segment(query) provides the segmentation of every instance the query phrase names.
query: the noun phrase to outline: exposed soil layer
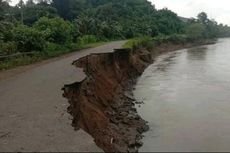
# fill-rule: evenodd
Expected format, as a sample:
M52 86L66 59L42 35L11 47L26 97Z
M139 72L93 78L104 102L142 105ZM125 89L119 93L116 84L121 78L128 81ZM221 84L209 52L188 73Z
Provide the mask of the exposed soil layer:
M149 65L153 63L155 57L160 54L165 52L172 51L191 46L192 45L177 45L168 43L166 44L161 44L150 51L143 48L134 51L127 49L117 49L112 53L108 53L92 54L73 62L73 65L79 68L83 68L84 72L86 73L86 77L83 81L68 85L63 88L64 92L63 96L68 99L70 105L68 109L69 113L73 116L73 126L77 129L81 128L91 135L95 140L96 144L106 152L137 152L138 148L142 146L142 133L149 129L147 122L142 119L137 113L135 108L135 104L141 104L134 100L132 91L137 79Z

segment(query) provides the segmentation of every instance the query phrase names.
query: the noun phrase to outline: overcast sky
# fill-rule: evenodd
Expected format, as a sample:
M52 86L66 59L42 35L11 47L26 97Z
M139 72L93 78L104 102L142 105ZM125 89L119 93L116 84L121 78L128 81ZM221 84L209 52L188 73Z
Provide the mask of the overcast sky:
M209 17L210 18L214 19L220 23L222 23L230 25L230 0L149 0L155 5L157 9L166 7L175 12L180 16L185 17L196 17L199 12L203 11L207 12L207 13Z
M155 3L156 8L158 9L166 7L175 12L180 16L185 17L196 17L199 12L204 11L208 13L209 18L213 18L214 19L220 23L222 23L230 25L230 0L148 0L151 1L154 5ZM15 4L20 0L12 0L12 3ZM25 1L27 0L23 0Z

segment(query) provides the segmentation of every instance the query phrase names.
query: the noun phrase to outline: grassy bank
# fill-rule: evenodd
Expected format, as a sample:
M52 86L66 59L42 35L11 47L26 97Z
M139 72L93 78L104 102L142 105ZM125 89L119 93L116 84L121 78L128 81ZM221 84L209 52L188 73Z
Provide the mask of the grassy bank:
M47 42L45 49L41 52L35 52L31 54L27 55L23 54L19 54L16 56L10 56L6 58L3 60L0 59L0 70L5 70L20 66L26 65L38 62L44 60L59 56L76 51L83 49L96 47L108 43L105 41L97 42L93 41L93 43L89 41L88 42L82 41L82 43L73 43L66 45L61 45ZM190 43L195 45L204 44L208 44L213 43L216 41L212 39L197 39L195 40L190 38L185 35L181 34L173 34L175 35L166 36L148 37L148 36L136 38L131 39L124 44L123 47L126 48L130 48L135 50L139 48L146 48L150 50L154 48L154 47L164 43L181 44L186 44Z
M75 44L73 43L65 46L63 45L59 45L51 43L47 44L47 46L44 52L35 52L32 54L27 55L25 54L19 54L15 56L11 56L7 57L3 60L0 60L0 70L5 70L10 69L15 67L20 66L26 65L38 62L55 57L56 57L73 52L84 49L96 47L108 43L106 42L94 42L96 43L80 44Z
M161 44L165 44L169 43L174 44L182 44L180 45L190 44L195 46L197 45L208 44L212 44L216 42L216 39L193 39L182 34L175 34L173 35L167 36L149 37L145 37L135 38L131 39L124 44L123 47L125 48L129 48L135 50L139 48L146 48L150 50L157 46L158 46Z

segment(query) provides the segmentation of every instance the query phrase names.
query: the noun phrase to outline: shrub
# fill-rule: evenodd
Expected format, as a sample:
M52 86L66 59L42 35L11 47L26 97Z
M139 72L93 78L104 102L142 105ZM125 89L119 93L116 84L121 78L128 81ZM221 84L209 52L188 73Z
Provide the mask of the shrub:
M16 66L20 66L30 64L34 62L40 61L42 58L42 57L39 52L36 52L36 53L30 56L23 55L19 55L14 57L7 58L7 60L0 61L0 70L3 70L11 68Z
M127 42L124 46L126 48L131 48L135 50L136 49L144 47L148 49L152 49L154 46L154 42L152 38L147 36L139 38L136 38L132 39Z
M78 37L78 42L81 46L82 45L93 43L96 43L97 42L97 38L93 35L87 35L83 36L79 38Z
M156 37L153 38L153 39L156 45L157 43L158 45L163 43L167 43L171 42L169 43L179 44L186 43L188 41L188 37L186 35L182 34L174 34L170 35L160 35Z
M3 45L3 41L0 39L0 54L3 54L2 45ZM0 35L1 36L1 35ZM0 37L1 38L1 37Z
M35 23L34 28L35 28L40 31L44 34L46 40L50 42L60 44L64 44L72 42L73 38L73 25L69 22L62 20L64 19L58 18L54 18L50 19L46 17L42 17Z
M160 44L165 43L169 41L169 36L167 35L159 35L153 38L153 39L156 44Z
M12 31L13 27L14 27L12 23L6 22L1 22L0 20L0 41L8 41L12 39L12 34L13 36Z
M186 35L180 34L172 34L174 35L170 35L167 39L168 42L177 43L177 44L180 43L178 44L185 43L186 43L188 38L187 37Z
M186 28L186 34L188 37L189 38L192 40L198 40L204 38L205 28L203 24L199 23L195 23L190 25Z
M188 39L186 35L178 34L174 34L169 36L165 35L160 35L156 37L150 38L152 37L145 37L132 39L127 42L123 47L127 48L131 48L135 50L136 49L141 48L145 48L149 50L151 50L154 46L159 45L163 43L168 43L170 42L176 44L180 44L185 43L189 40Z
M18 26L13 29L13 40L16 42L18 51L21 52L28 52L37 51L41 51L43 50L45 46L45 42L43 34L39 31L33 28L32 28L25 26Z
M1 43L0 48L0 54L12 54L17 52L17 46L16 42L4 42L6 43Z
M64 53L69 50L67 48L65 45L63 45L53 43L49 43L48 41L47 46L44 52L45 57L53 57Z

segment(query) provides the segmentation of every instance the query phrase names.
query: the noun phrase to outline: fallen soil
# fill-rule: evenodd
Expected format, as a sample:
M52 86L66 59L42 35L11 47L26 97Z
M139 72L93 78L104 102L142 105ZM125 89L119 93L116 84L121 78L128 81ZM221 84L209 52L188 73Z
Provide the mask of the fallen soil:
M126 41L116 41L97 47L78 51L56 58L34 64L5 71L0 71L0 151L3 152L101 152L102 150L95 143L93 138L89 134L82 130L75 132L71 126L72 121L70 120L71 116L65 109L69 106L65 98L62 97L62 92L60 89L65 84L69 84L76 81L80 81L85 78L85 74L81 69L77 69L73 66L70 66L73 61L83 57L92 53L113 52L113 48L120 48Z
M147 122L142 119L137 113L135 106L135 104L141 104L133 98L132 91L137 79L144 71L148 66L154 62L154 58L163 53L193 46L193 44L179 44L165 43L158 46L151 50L149 50L142 48L136 50L124 49L115 49L113 53L108 53L92 54L73 62L73 65L84 70L86 77L83 81L74 83L70 85L67 85L63 88L64 92L63 96L67 98L70 104L68 111L73 117L72 125L78 130L80 128L90 134L95 140L96 144L106 152L138 152L138 148L142 146L141 140L143 136L142 134L149 129Z

